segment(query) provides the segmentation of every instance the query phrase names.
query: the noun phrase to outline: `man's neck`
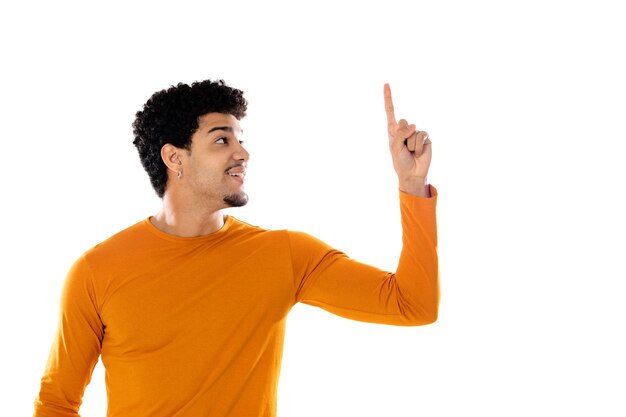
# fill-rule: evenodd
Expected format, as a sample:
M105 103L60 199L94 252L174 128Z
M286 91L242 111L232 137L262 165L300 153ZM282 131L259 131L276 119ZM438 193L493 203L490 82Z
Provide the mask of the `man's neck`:
M167 192L163 199L163 204L162 209L154 216L150 218L151 222L155 227L163 232L180 237L195 237L207 235L214 233L221 229L224 224L224 215L221 208L203 207L196 204L185 204L178 200L167 195Z

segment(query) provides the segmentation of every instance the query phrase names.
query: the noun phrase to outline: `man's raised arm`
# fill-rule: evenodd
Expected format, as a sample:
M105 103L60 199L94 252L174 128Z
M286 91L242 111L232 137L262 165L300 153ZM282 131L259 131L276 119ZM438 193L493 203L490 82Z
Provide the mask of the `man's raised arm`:
M438 316L439 293L436 218L435 212L437 192L435 188L428 185L426 179L432 155L431 142L426 132L417 131L415 125L409 125L405 119L396 122L391 94L389 85L384 85L385 108L387 116L390 151L399 182L403 245L396 273L386 272L372 266L358 262L312 237L301 233L290 233L290 240L294 278L297 290L296 300L323 308L335 314L352 319L377 323L401 325L421 325L434 322ZM371 235L372 242L377 240Z

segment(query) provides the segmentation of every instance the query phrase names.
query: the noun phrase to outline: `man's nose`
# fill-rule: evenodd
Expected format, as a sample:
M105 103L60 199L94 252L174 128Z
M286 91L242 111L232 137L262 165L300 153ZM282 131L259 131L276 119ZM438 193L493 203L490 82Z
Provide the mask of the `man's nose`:
M237 148L234 153L233 158L237 160L248 161L249 159L249 154L242 144L239 143Z

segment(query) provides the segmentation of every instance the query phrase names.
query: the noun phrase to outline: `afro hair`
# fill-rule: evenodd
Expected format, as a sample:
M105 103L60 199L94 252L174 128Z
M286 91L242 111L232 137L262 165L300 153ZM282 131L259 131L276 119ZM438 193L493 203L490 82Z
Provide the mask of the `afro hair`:
M165 192L167 181L167 169L161 157L161 148L168 143L180 148L190 149L192 136L198 128L198 119L205 114L214 112L232 115L239 120L246 116L247 104L242 91L227 86L223 80L212 81L206 80L189 85L181 83L153 94L144 105L142 110L137 112L133 123L134 143L138 151L141 162L149 177L152 185L158 196L162 198Z

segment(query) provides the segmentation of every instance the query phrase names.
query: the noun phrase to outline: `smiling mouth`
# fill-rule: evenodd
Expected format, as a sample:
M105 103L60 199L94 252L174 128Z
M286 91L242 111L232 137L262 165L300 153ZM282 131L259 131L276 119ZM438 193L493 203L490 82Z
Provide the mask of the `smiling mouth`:
M225 172L227 176L231 177L233 179L238 182L238 183L243 184L245 180L246 172L245 168L242 166L235 166L237 167L232 167L228 170Z
M243 181L246 175L246 170L245 166L243 164L239 165L232 166L226 170L225 169L225 174L231 177L233 177Z

